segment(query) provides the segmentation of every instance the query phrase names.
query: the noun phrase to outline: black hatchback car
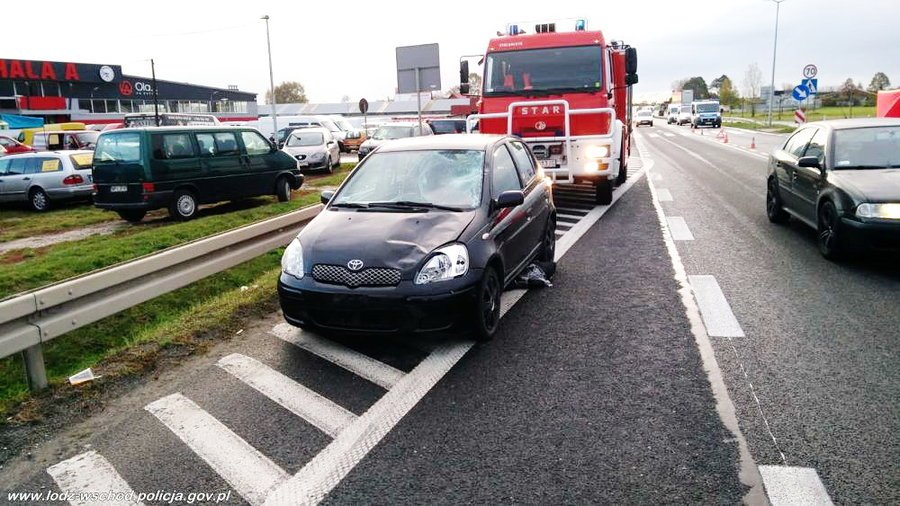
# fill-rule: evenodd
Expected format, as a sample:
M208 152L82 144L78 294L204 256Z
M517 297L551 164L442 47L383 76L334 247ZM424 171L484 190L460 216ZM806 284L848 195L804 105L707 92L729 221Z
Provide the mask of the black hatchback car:
M355 169L336 192L323 192L322 199L327 206L285 250L278 290L285 319L295 326L329 332L406 333L449 330L461 326L474 329L477 339L490 340L499 324L501 292L530 262L554 260L556 215L550 188L528 148L517 137L453 134L402 139L380 146Z
M900 118L870 118L866 119L814 122L802 127L793 133L783 146L770 156L767 187L767 213L769 220L775 223L784 223L791 216L816 229L819 250L825 258L834 259L853 249L869 248L894 250L900 248Z

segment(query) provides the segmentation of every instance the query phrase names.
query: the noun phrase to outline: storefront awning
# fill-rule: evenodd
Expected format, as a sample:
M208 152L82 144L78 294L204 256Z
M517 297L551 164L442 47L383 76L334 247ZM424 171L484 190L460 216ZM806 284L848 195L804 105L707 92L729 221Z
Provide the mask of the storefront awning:
M28 128L34 128L43 126L44 122L43 118L14 115L0 115L0 120L8 124L8 129L12 129L14 130Z

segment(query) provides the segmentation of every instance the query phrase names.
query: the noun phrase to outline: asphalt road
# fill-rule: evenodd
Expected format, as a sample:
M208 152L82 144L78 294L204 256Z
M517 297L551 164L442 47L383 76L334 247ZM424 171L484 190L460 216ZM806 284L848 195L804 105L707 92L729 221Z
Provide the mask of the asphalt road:
M741 426L757 463L815 468L833 501L842 504L897 504L900 500L900 446L896 435L900 425L900 267L895 258L868 256L837 264L823 259L815 248L815 232L794 220L785 227L768 223L765 213L766 154L788 136L756 136L756 151L748 150L750 133L731 134L727 146L708 130L703 137L685 127L659 125L639 130L643 153L654 160L654 186L672 196L662 204L666 216L680 218L693 239L675 241L688 275L713 275L745 336L713 337L715 352L738 411Z

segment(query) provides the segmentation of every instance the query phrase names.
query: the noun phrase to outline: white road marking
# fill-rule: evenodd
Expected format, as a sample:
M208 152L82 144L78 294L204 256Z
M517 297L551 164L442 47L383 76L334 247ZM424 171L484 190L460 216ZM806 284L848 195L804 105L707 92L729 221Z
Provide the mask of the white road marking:
M575 215L557 212L557 219L563 218L571 220L580 220L583 216L579 215Z
M665 135L667 137L675 137L676 135L670 132L664 132L663 135Z
M77 498L79 494L111 492L121 495L119 500L107 502L129 506L136 506L144 504L137 500L137 496L128 484L105 458L95 451L89 451L53 465L47 469L48 474L52 477L63 493ZM101 504L100 500L94 501L75 499L69 501L73 506Z
M296 328L287 323L277 324L271 331L272 334L307 351L317 355L386 389L390 389L403 378L404 373L391 366L329 340L321 338L311 333Z
M174 433L226 481L250 504L257 505L264 503L267 496L274 488L286 482L291 476L216 419L179 392L162 398L147 405L145 409L154 415Z
M334 438L357 418L356 415L277 371L254 359L240 354L231 354L219 360L217 365L264 395Z
M759 468L772 506L781 506L814 505L831 506L833 503L819 477L815 469L799 467L762 465Z
M716 409L724 425L732 434L738 443L740 463L739 478L749 489L742 502L749 504L766 504L766 499L762 480L738 421L735 407L730 397L701 316L695 300L692 296L685 269L668 227L662 207L659 201L657 191L651 178L649 185L663 237L675 274L675 278L679 285L679 293L697 345L716 401ZM638 149L642 159L647 159L639 144Z
M683 217L675 216L671 216L666 218L673 240L682 241L695 240Z
M654 172L650 174L650 177L652 181L662 181L663 179L662 175L656 172Z
M647 136L651 138L659 138L660 136L659 134L653 133L648 133Z
M700 310L709 336L716 337L744 337L745 335L732 311L726 298L714 276L708 275L692 275L687 277L691 285Z
M758 192L759 188L752 187L743 181L737 178L728 171L711 162L705 158L682 146L674 142L663 139L663 141L668 143L689 155L690 156L704 163L720 173L746 189L752 194ZM758 155L755 153L747 152L733 146L730 147L735 151L756 156Z
M668 189L658 189L657 192L657 197L660 202L669 202L673 201L673 197Z

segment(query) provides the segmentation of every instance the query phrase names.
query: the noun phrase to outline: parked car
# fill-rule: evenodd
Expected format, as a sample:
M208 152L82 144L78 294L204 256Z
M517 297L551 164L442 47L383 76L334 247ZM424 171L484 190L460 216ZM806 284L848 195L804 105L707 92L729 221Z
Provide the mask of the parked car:
M472 329L479 340L489 340L498 328L501 292L522 270L535 260L553 261L555 250L556 213L551 192L539 165L522 141L516 137L488 135L449 135L403 139L385 144L359 164L337 191L322 192L322 201L328 206L303 230L284 252L278 290L284 316L291 325L326 332L381 332L445 331L459 325Z
M93 175L96 188L94 202L97 207L116 211L126 221L140 221L149 210L167 207L173 219L186 220L195 217L200 204L265 195L277 195L279 202L291 199L291 189L298 189L303 181L297 161L268 142L259 131L250 128L217 126L213 127L184 126L180 127L150 127L107 131L101 134L95 151Z
M682 104L678 113L677 118L677 126L686 125L684 124L690 125L692 120L692 108L690 104Z
M770 155L767 185L767 213L769 220L775 223L784 223L792 216L816 230L818 247L822 255L830 259L836 259L853 250L863 247L879 249L900 250L900 118L870 118L814 122L801 127L779 148Z
M443 119L431 119L427 121L428 124L432 129L435 135L458 133L466 133L466 120L457 118L447 118Z
M33 142L32 147L38 151L82 150L95 148L100 132L84 130L78 131L40 132L33 134Z
M64 151L16 154L0 158L0 202L27 202L34 211L45 211L51 208L54 202L66 200L90 199L92 192L92 177L91 170L93 151Z
M645 109L638 112L634 118L634 124L636 128L642 125L646 125L653 126L653 121L652 110Z
M8 155L35 152L35 149L10 137L0 135L0 157L4 154Z
M324 128L314 127L312 128L295 129L287 138L282 150L295 158L301 171L309 169L320 169L331 173L335 167L340 166L340 152L336 141L329 130Z
M413 137L434 135L432 130L428 125L424 125L420 128L418 122L395 122L383 124L376 129L371 137L364 142L360 147L358 152L359 160L362 160L367 154L386 142L392 140Z

